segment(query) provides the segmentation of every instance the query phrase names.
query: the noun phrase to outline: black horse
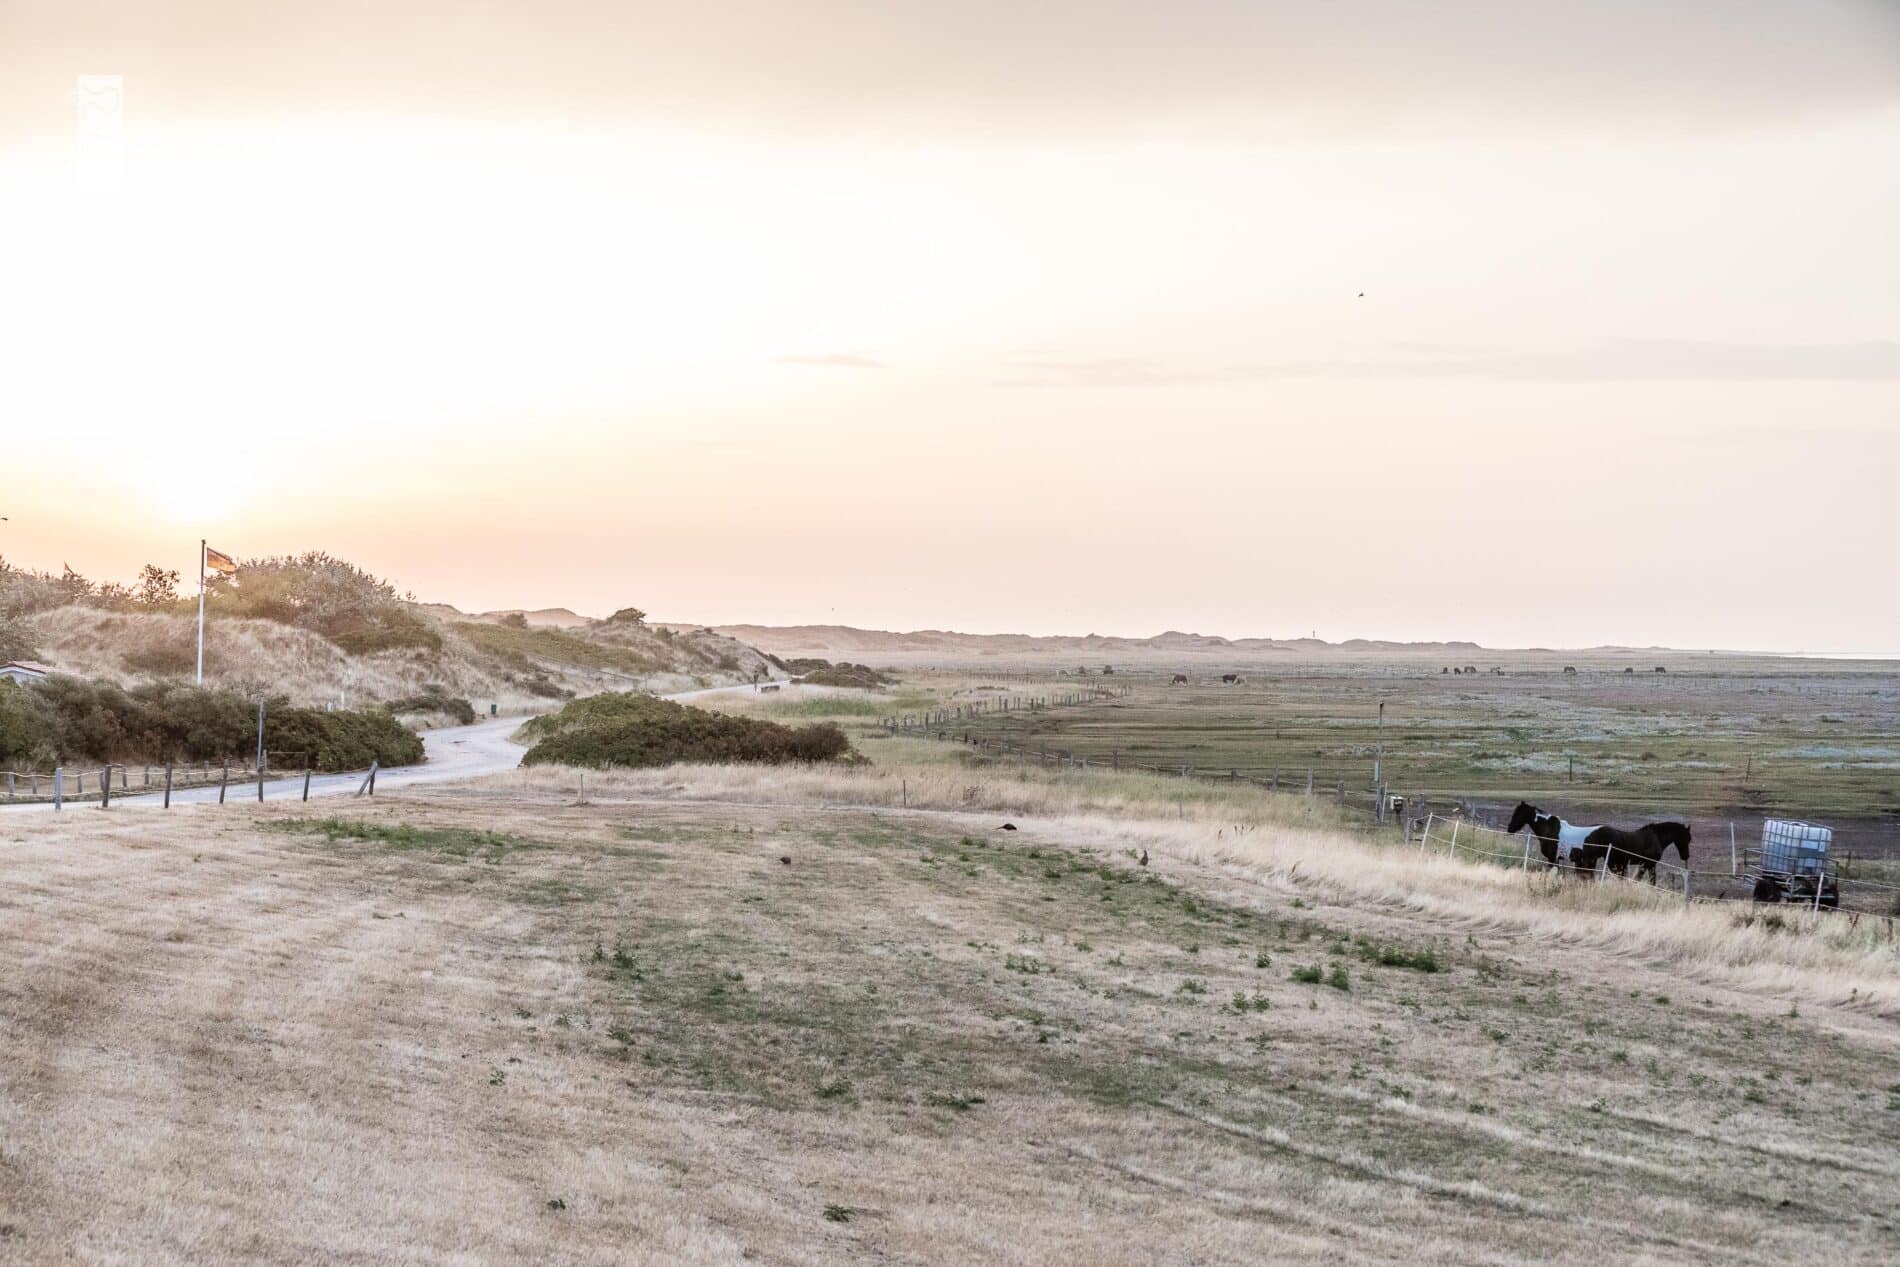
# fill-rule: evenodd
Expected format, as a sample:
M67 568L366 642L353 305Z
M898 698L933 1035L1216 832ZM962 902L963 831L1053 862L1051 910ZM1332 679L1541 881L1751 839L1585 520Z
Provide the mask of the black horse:
M1632 831L1611 827L1599 827L1586 838L1586 848L1607 848L1607 867L1621 877L1634 862L1638 881L1646 877L1656 883L1658 862L1669 847L1676 848L1685 866L1688 862L1691 833L1689 825L1674 820L1648 824Z
M1602 829L1572 825L1556 815L1543 813L1527 802L1519 802L1509 821L1506 834L1513 834L1528 827L1534 837L1538 839L1546 864L1553 867L1564 865L1577 870L1593 870L1603 856L1602 849L1592 849L1587 843L1591 834Z

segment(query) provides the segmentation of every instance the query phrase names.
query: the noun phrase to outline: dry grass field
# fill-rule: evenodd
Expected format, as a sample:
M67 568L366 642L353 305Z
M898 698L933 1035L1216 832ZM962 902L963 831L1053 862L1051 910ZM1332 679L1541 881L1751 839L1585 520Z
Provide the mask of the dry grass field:
M1554 887L1453 861L1413 861L1337 829L1314 802L1126 776L989 769L946 760L939 746L897 739L855 771L683 768L599 775L547 768L362 802L12 817L0 832L5 977L0 1003L0 1259L109 1262L1117 1263L1891 1262L1900 1246L1900 957L1877 923L1754 922L1641 894Z

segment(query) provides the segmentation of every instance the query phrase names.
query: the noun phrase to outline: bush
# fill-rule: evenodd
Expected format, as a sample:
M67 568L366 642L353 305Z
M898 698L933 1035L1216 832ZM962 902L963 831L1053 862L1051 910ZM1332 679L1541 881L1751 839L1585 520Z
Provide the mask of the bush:
M842 662L834 665L806 672L800 680L805 684L863 689L873 689L895 683L896 679L863 665Z
M385 710L326 710L280 706L266 711L265 745L279 765L306 766L325 771L362 769L375 761L386 767L414 764L423 760L424 748L421 739Z
M391 702L387 706L391 713L438 713L452 717L461 724L472 724L476 719L476 711L471 702L464 698L449 696L441 684L426 684L418 694Z
M36 636L30 620L25 615L0 612L0 663L16 660L31 660L37 655Z
M833 724L790 727L764 720L723 715L643 695L610 692L573 701L556 713L531 720L523 733L537 740L523 759L524 764L562 764L599 768L610 765L633 767L664 765L680 761L776 763L830 761L853 755L847 737Z
M255 752L257 703L239 694L178 683L152 683L128 690L112 684L57 675L27 687L0 689L0 760L15 768L87 761L129 763L236 759L247 764ZM298 709L275 697L266 706L265 743L277 762L331 770L358 769L375 759L386 765L411 764L423 758L422 741L385 711Z
M55 756L54 728L50 711L37 689L16 686L11 681L0 681L0 766L15 769L31 769L50 764Z
M302 555L242 560L237 581L219 577L211 581L209 596L218 613L273 620L307 629L329 638L345 651L356 655L415 648L440 650L441 637L433 627L404 604L392 585L349 563L318 551Z

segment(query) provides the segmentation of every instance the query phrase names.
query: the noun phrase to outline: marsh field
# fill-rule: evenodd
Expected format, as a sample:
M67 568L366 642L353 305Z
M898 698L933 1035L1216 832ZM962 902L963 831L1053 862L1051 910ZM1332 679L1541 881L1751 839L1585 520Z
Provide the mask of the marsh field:
M1494 809L1526 799L1579 821L1638 822L1667 817L1688 819L1727 854L1726 824L1734 822L1744 841L1757 837L1763 816L1799 818L1834 825L1839 849L1876 860L1900 855L1900 666L1673 657L1665 674L1585 661L1573 677L1556 662L1514 662L1503 674L1443 675L1438 661L1192 669L1188 685L1171 685L1167 673L1125 670L1112 677L1028 678L1047 690L1075 689L1077 683L1131 687L1130 697L1067 708L983 716L955 723L957 733L1108 760L1270 780L1303 787L1309 769L1321 789L1368 790L1380 751L1389 788L1445 806L1464 800ZM913 676L919 685L960 680L948 674ZM1236 672L1245 680L1223 685L1221 671Z

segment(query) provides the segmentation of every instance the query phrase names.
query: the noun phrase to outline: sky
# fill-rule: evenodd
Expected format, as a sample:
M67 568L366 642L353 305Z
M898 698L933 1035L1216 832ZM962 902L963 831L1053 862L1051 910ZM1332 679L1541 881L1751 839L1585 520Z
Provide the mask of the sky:
M0 0L0 556L123 579L148 560L192 572L199 537L240 556L324 549L463 609L564 606L595 615L633 604L667 619L1003 632L1472 639L1492 646L1621 644L1900 653L1900 177L1900 4L1890 0L1401 0L963 3L340 0Z

